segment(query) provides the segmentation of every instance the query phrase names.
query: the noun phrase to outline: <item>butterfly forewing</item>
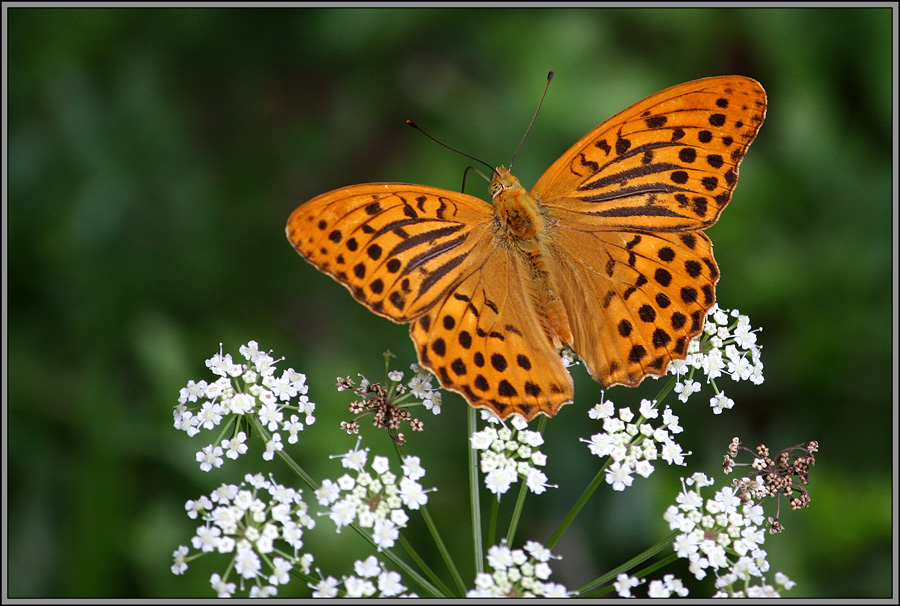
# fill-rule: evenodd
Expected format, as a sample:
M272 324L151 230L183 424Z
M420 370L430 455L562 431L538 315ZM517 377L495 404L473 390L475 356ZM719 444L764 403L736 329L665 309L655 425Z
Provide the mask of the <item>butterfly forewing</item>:
M296 209L288 221L287 235L297 251L311 263L347 287L355 298L375 312L399 323L409 322L447 295L455 283L473 248L483 244L485 231L491 219L491 206L477 198L430 187L390 183L374 183L343 188L319 196Z
M587 229L634 228L657 232L701 229L713 224L729 200L737 182L739 164L765 118L766 100L762 87L752 79L736 76L726 76L698 80L672 87L646 98L604 122L580 140L547 170L532 190L532 196L554 216Z

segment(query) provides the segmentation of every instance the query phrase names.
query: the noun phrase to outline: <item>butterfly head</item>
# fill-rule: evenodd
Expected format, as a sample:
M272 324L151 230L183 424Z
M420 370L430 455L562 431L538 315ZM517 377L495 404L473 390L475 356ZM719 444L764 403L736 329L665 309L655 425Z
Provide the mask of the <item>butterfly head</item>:
M490 184L489 189L492 200L496 200L501 193L512 188L521 187L517 178L513 176L507 168L503 166L499 166L494 171L494 176Z

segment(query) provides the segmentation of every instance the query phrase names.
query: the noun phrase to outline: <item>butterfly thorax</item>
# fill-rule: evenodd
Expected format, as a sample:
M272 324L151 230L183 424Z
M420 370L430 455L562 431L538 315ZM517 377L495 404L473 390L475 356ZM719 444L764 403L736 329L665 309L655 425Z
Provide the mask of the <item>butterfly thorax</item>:
M572 342L572 335L567 315L556 285L550 263L551 258L547 246L549 237L546 222L540 211L537 203L531 195L505 167L501 166L496 169L490 185L494 216L497 223L497 238L523 257L527 264L534 289L535 299L547 336L557 348Z

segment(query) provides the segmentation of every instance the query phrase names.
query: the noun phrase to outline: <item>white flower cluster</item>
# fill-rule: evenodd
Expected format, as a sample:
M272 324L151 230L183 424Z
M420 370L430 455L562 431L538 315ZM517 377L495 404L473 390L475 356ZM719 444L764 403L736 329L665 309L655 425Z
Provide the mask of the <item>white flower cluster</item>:
M255 415L254 426L267 437L263 459L272 461L275 452L283 448L281 431L288 432L287 442L293 444L298 441L298 432L314 422L315 405L307 396L306 376L289 368L277 377L275 373L275 360L268 354L260 351L255 340L240 347L240 352L249 363L235 363L230 354L218 353L206 361L206 366L220 378L211 383L190 381L182 388L174 412L174 427L194 437L203 429L212 430L225 420L236 423L230 438L207 446L197 453L196 458L204 472L220 467L224 464L223 456L234 459L247 452L247 433L240 428L250 426L251 415ZM296 413L285 419L285 410ZM305 414L305 419L301 420L299 414ZM296 403L290 403L296 397Z
M466 596L470 598L491 597L569 597L570 593L563 585L546 581L552 573L549 563L549 559L559 559L541 544L534 541L528 541L523 549L512 550L503 543L492 547L488 551L488 564L493 569L492 573L480 573L476 575L475 584L476 588L467 592Z
M521 476L532 493L541 494L548 488L547 477L538 467L545 466L547 459L546 455L536 449L544 443L543 437L539 432L527 430L527 423L520 415L514 415L511 419L512 429L502 425L499 429L489 426L483 430L474 432L470 438L472 448L480 452L480 467L487 488L493 493L499 496L507 492L511 486ZM495 424L499 421L491 412L484 410L481 417Z
M232 554L224 577L214 573L209 581L220 597L231 597L236 591L235 583L228 580L231 575L239 575L242 591L246 580L254 583L250 591L251 598L277 595L277 586L289 582L291 570L297 565L307 575L313 558L311 554L298 555L303 545L303 529L313 529L315 522L308 514L308 508L301 498L301 492L278 484L259 474L247 474L240 485L224 484L208 496L186 502L186 509L190 518L204 520L190 541L196 552L192 557L187 546L181 545L173 554L174 562L171 569L174 574L181 575L187 570L189 561L208 553ZM287 549L279 546L286 543Z
M714 380L726 373L735 381L749 380L755 384L761 384L764 380L760 354L761 346L757 345L757 329L751 329L749 318L736 310L723 310L715 303L706 316L703 334L690 342L686 359L673 361L668 368L668 373L680 377L675 389L680 400L684 402L694 393L700 390L700 383L692 379L694 370L700 371L715 386ZM716 395L709 400L715 415L733 407L734 402L716 387Z
M360 527L370 529L372 538L379 551L392 547L399 536L400 529L406 527L409 517L403 508L418 509L428 501L427 493L435 489L425 490L417 480L424 476L425 470L421 467L419 458L414 456L404 457L402 468L404 474L400 477L390 471L387 457L375 456L370 466L372 473L364 469L368 458L368 449L359 450L358 446L340 457L344 467L357 473L355 478L347 472L335 481L326 478L315 492L319 504L330 508L329 517L337 526L337 533L344 526L357 522Z
M332 576L325 577L318 583L307 585L314 590L313 597L325 597L329 598L338 596L339 587L342 583L344 587L344 597L353 598L386 597L418 597L413 593L403 594L407 588L401 583L401 576L396 572L387 570L375 556L370 556L362 561L358 560L353 564L356 575L344 576L339 580Z
M606 472L606 481L618 492L633 484L633 472L647 478L654 470L652 462L661 457L670 465L684 465L684 457L692 453L685 452L672 436L683 431L677 417L667 405L661 415L661 426L655 427L649 422L660 417L656 402L645 399L641 402L638 416L628 407L616 409L613 403L601 397L601 401L589 410L588 414L594 420L603 420L603 431L581 441L586 442L591 453L599 457L611 457L612 461Z
M769 569L766 551L761 548L765 540L765 517L762 507L750 501L743 502L732 486L725 486L711 498L704 500L699 494L700 489L715 483L703 473L696 473L687 480L685 484L697 486L695 490L690 490L685 486L676 499L678 505L669 506L664 516L671 529L680 531L673 545L676 555L689 561L689 569L697 579L704 579L709 569L715 573L718 593L713 597L777 595L777 591L764 583L764 575ZM787 591L795 584L779 572L776 576L776 584ZM756 577L764 584L754 586L749 585ZM737 590L734 585L739 582L744 583L744 590ZM737 560L733 560L729 553L737 554Z

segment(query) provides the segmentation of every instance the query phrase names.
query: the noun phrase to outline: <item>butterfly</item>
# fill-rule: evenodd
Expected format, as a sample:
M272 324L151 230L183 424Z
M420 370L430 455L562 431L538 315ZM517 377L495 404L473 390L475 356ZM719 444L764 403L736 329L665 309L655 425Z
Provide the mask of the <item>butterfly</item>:
M569 347L579 355L595 381L606 387L619 384L636 387L646 376L663 376L670 362L686 358L689 342L702 332L705 315L714 304L719 271L705 230L716 222L736 187L739 165L765 118L767 97L759 82L741 75L704 78L668 88L632 105L590 131L549 167L529 193L504 165L495 169L489 188L492 203L468 194L422 185L383 182L353 185L322 194L296 208L287 222L286 235L300 256L347 288L353 296L372 311L397 323L408 323L420 365L434 373L444 388L460 393L473 407L489 409L502 420L516 413L530 421L540 413L551 417L574 398L573 380L560 357L560 348Z

